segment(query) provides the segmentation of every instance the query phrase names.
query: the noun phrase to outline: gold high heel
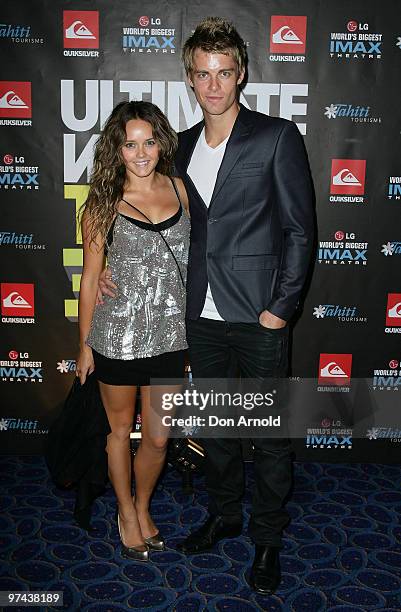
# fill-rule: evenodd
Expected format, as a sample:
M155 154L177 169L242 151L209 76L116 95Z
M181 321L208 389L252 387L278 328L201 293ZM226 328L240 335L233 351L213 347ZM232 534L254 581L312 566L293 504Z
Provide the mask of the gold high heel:
M121 544L121 551L122 555L132 560L139 561L144 561L144 562L149 560L149 547L145 540L145 545L131 546L133 547L127 547L124 543L122 539L120 525L120 520L118 510L117 511L117 523ZM140 550L144 548L146 550Z
M145 542L151 550L158 551L164 551L165 549L165 541L163 537L160 533L160 531L159 531L153 536L152 536L145 538L144 539ZM133 496L133 502L135 506L135 499Z
M155 535L147 538L144 538L145 544L147 544L151 550L160 551L164 551L165 549L165 541L163 537L160 533L161 532L157 532Z

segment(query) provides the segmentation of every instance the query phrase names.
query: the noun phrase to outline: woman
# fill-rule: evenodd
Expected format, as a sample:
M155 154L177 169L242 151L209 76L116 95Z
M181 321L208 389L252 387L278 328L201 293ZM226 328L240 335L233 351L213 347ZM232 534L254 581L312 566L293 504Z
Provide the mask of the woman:
M155 433L151 426L150 378L181 378L184 372L185 334L185 284L189 242L190 221L187 214L188 202L182 180L168 176L177 144L177 136L160 110L150 102L125 102L117 105L111 114L97 143L89 192L82 216L84 259L79 306L80 350L77 366L77 375L83 384L87 375L95 370L111 430L107 443L109 475L118 501L117 519L123 554L136 560L148 560L149 549L164 550L164 541L149 514L150 497L165 461L167 436ZM129 446L137 389L138 385L141 389L142 438L133 463L136 487L135 498L131 494L131 466ZM116 298L105 297L103 303L95 306L99 275L103 269L105 249L113 280L118 288Z

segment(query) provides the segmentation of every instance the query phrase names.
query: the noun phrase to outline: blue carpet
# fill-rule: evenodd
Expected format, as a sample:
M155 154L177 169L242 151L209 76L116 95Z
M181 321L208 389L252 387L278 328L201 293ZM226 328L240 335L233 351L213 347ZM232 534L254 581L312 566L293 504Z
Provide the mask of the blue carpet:
M338 612L401 611L401 467L369 464L295 464L295 490L288 508L293 520L285 533L282 555L283 582L277 595L269 597L258 596L247 587L244 576L252 562L252 547L248 537L222 541L212 553L186 557L175 550L175 544L205 518L206 495L201 477L195 480L196 495L187 497L181 491L181 478L174 469L168 469L154 497L152 509L153 518L169 542L166 552L152 553L152 561L146 564L127 560L120 556L117 530L114 519L115 498L111 487L95 505L93 530L89 535L72 523L74 493L57 491L49 479L43 459L39 457L0 457L2 495L0 499L0 534L1 545L0 590L62 590L64 594L64 609L73 611L114 612L128 610L185 612L206 611L245 612L255 610L303 612L334 611ZM249 493L245 499L244 512L249 518ZM249 483L253 478L250 464L247 468ZM27 610L21 607L9 610Z

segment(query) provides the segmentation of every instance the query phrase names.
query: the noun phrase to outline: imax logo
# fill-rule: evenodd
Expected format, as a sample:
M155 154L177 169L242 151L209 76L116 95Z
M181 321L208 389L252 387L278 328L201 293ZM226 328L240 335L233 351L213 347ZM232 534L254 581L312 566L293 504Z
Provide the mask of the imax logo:
M386 376L373 376L373 389L380 388L394 389L398 390L401 385L401 376L396 377L392 376L384 377Z
M306 442L307 447L334 448L352 448L352 437L350 436L339 438L336 436L327 436L307 435Z
M6 189L10 187L15 189L18 187L21 189L39 189L38 174L18 173L14 174L8 173L0 174L0 188L4 187Z
M169 37L163 36L153 36L149 37L141 36L127 35L123 35L123 49L146 49L148 52L153 50L157 51L160 49L166 53L168 48L172 54L175 50L174 41L174 36Z
M328 263L332 262L334 264L340 263L341 264L353 264L360 265L358 264L367 265L367 249L351 249L329 248L318 248L318 259L319 263L323 262Z
M0 367L0 379L4 381L22 381L20 380L35 382L42 382L43 376L42 372L42 368L34 368L32 367L28 368L4 367Z
M392 199L393 197L397 200L401 200L401 177L397 176L394 176L389 178L388 193L388 199Z
M330 54L339 54L368 55L372 57L381 57L381 42L369 42L365 43L361 41L356 42L354 41L330 40Z

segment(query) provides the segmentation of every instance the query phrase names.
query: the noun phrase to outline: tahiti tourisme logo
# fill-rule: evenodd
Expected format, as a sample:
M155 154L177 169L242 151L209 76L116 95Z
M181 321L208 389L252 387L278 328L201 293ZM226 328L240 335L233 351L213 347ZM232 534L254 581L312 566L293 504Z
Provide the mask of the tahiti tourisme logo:
M23 126L31 126L33 121L29 120L32 116L31 87L31 82L9 81L0 81L0 126L14 125Z
M43 382L43 372L42 361L33 361L29 359L29 353L25 352L20 352L14 349L9 351L7 360L0 360L0 380L3 382L24 382L39 383Z
M48 428L43 428L43 427L38 420L32 420L29 418L21 417L17 418L13 417L0 417L0 432L3 433L31 434L41 435L48 434Z
M366 160L333 159L331 168L330 197L330 202L349 202L364 203L364 198L366 166ZM334 195L336 194L344 194L342 195Z
M388 295L386 311L386 324L385 333L396 333L401 334L401 293L389 293Z
M396 241L392 240L382 245L381 252L384 256L401 255L401 241Z
M318 391L336 391L349 392L351 380L352 354L320 354L318 384ZM331 385L329 387L320 385Z
M401 443L401 428L385 427L382 426L378 427L373 427L367 430L366 437L370 440L386 439L393 443Z
M33 250L46 250L46 244L36 242L34 234L26 234L18 232L10 231L0 231L0 248L4 248L8 247L20 250L30 251Z
M122 48L125 53L143 53L152 54L156 53L160 55L165 54L175 54L175 40L176 28L165 27L160 17L151 17L144 15L139 17L136 25L132 26L124 26L122 29Z
M31 31L31 26L27 25L4 23L0 23L0 39L5 39L17 44L44 44L44 37L32 36Z
M61 374L65 374L76 371L76 360L68 359L67 360L63 359L61 360L63 361L57 362L57 371Z
M355 232L345 232L341 230L337 230L334 235L334 240L322 241L319 242L318 253L317 259L319 264L334 265L358 265L367 266L367 258L368 242L357 241Z
M307 16L281 16L271 15L270 40L270 61L289 62L304 62L305 60L307 21Z
M19 44L30 44L43 45L44 41L41 36L32 36L31 30L31 26L18 24L17 25L10 23L0 23L0 39L9 40L14 43Z
M336 119L349 120L354 123L363 124L381 123L381 117L377 117L371 116L371 106L366 106L354 105L346 103L331 103L330 105L325 107L324 115L330 120Z
M401 378L400 359L391 359L384 369L376 369L373 371L372 386L373 391L399 391L401 388Z
M64 56L70 56L99 57L99 51L95 51L99 46L99 11L75 11L63 10L63 17Z
M1 307L2 323L35 323L34 314L35 316L34 299L34 284L20 283L0 283Z
M6 153L2 158L3 165L0 165L0 189L19 191L20 190L39 190L39 167L27 164L25 157L19 154L17 155Z
M347 306L335 304L320 304L313 308L313 315L317 320L326 319L334 319L338 322L343 323L367 323L367 317L360 315L357 306Z
M364 23L353 20L349 20L346 25L346 31L338 32L331 32L329 44L329 53L331 58L351 60L353 59L368 60L381 59L382 55L382 50L381 48L383 35L380 33L369 33L369 23Z

